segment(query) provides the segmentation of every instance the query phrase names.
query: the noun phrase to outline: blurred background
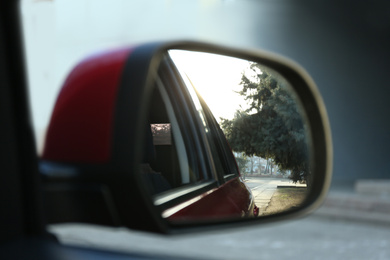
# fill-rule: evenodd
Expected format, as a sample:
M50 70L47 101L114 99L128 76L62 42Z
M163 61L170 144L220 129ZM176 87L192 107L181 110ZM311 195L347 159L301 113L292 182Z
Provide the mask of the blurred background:
M248 229L188 237L185 243L173 238L163 238L147 234L136 234L135 238L153 239L144 243L145 249L126 234L127 246L120 242L119 250L147 250L157 240L156 252L198 255L199 251L193 251L191 245L206 246L205 255L219 259L234 259L243 251L248 252L247 259L274 257L281 259L290 255L313 259L336 259L345 258L366 259L390 259L389 244L390 207L388 197L390 193L390 101L389 71L390 65L390 1L352 1L260 0L206 0L200 1L167 0L163 1L141 0L21 0L21 6L32 114L38 149L42 148L43 138L57 94L63 81L74 65L83 58L101 50L121 46L153 41L184 39L209 42L237 48L267 50L287 57L297 62L307 70L318 86L326 105L332 130L334 153L334 169L331 191L323 207L309 218L266 227L256 226ZM84 232L80 226L58 226L52 228L61 234L63 241L86 244L90 246L103 246L104 242L85 238L85 234L95 237L97 230ZM115 249L115 243L106 241L106 246ZM116 230L116 235L126 232ZM113 232L103 229L98 232ZM225 248L237 248L230 251Z

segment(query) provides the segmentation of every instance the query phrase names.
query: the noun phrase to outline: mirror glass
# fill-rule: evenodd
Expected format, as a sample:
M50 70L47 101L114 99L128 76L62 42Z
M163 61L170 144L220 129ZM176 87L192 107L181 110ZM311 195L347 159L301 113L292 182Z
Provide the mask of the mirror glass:
M307 195L313 178L310 162L311 137L307 121L299 100L287 80L275 71L256 62L233 57L201 52L178 50L169 50L161 63L150 103L147 131L151 141L145 141L145 158L141 166L145 182L149 188L155 205L160 209L163 217L174 223L214 220L223 218L260 217L283 212L300 207Z

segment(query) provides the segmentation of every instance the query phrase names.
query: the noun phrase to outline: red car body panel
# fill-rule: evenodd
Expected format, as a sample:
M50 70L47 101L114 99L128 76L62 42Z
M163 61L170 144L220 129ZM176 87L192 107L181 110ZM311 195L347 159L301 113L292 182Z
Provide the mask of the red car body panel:
M74 68L66 80L63 86L56 102L46 136L45 144L42 159L65 162L90 163L102 163L107 162L110 158L110 153L113 125L113 120L116 97L121 75L125 62L131 53L131 49L127 48L105 53L95 55L84 60Z
M220 186L205 193L189 201L182 203L163 212L163 215L176 222L176 221L205 220L225 218L240 217L251 215L253 215L254 203L253 203L251 194L244 183L240 179L238 176Z

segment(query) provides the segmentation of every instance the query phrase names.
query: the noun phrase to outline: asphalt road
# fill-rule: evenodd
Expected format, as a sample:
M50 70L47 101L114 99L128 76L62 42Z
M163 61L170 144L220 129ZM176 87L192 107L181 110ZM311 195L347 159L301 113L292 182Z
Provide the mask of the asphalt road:
M390 259L390 228L385 226L368 224L350 221L342 221L320 217L315 214L303 219L289 221L268 225L258 225L236 229L222 230L217 232L201 233L166 237L165 236L133 231L122 228L108 228L85 225L60 225L52 226L51 230L55 232L63 243L73 245L102 248L116 251L149 254L192 257L196 259L251 259L312 259Z

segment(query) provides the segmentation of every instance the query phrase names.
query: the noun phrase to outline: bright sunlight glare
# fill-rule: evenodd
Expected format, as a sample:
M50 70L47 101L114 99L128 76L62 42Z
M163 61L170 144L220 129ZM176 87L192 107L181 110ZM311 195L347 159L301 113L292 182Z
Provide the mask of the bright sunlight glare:
M170 50L169 54L179 70L183 78L188 77L196 89L205 101L214 115L218 122L221 117L227 119L233 119L235 111L241 107L245 109L247 106L244 97L240 96L237 92L241 90L240 82L243 72L247 75L251 73L250 68L250 62L246 60L220 55L200 52L177 50Z

